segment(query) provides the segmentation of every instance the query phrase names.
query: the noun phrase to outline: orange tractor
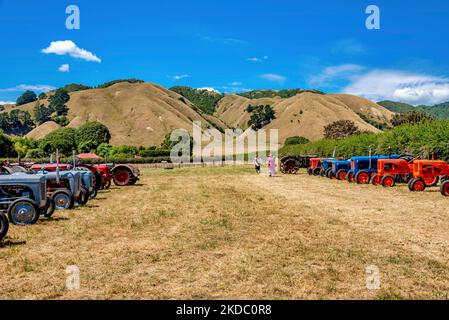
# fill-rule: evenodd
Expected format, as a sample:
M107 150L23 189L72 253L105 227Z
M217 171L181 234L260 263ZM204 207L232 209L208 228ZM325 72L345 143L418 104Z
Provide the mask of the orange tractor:
M449 178L449 165L447 162L439 160L415 160L413 163L413 178L408 182L408 186L409 190L417 192L424 191L426 187L436 186L440 178L440 176L443 183L441 187L443 190L447 185L443 182L446 182ZM445 186L443 189L443 184Z
M379 159L377 165L377 173L372 176L371 181L372 185L381 185L385 187L391 187L395 186L396 182L403 182L407 183L411 179L413 172L413 159L408 161L405 159L401 158L399 159Z

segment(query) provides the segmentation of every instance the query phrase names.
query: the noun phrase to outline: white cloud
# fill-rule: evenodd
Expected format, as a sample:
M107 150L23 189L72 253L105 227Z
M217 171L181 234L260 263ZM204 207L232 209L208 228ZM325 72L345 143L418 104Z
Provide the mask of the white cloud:
M197 88L197 90L202 90L212 92L219 93L221 92L216 89L212 87L200 87L202 88Z
M335 44L331 50L333 54L339 54L356 55L361 54L365 52L365 49L360 43L353 39L345 39L339 41Z
M342 90L343 92L362 96L375 101L386 100L391 100L403 102L415 105L423 104L432 105L444 102L449 101L449 78L438 77L429 75L409 73L395 70L374 70L367 73L356 76L351 83Z
M94 54L84 49L79 48L73 41L69 40L63 41L54 41L50 43L49 47L42 50L43 53L47 54L66 55L70 55L71 57L83 59L83 60L96 62L100 63L101 59Z
M229 84L232 86L239 86L243 84L240 82L235 81Z
M0 101L0 105L15 104L15 102L9 101Z
M181 75L176 75L172 77L172 80L175 81L180 80L186 78L190 77L189 76L188 74L185 74Z
M263 74L259 77L265 80L273 82L282 83L286 81L286 77L285 77L281 75L270 73L266 74Z
M11 88L1 89L0 88L0 92L19 92L28 90L40 92L46 92L57 89L55 87L48 85L43 85L37 84L39 85L32 85L22 84Z
M255 57L247 58L246 61L255 62L262 62L263 60L267 60L268 58L268 56L265 56L261 58Z
M320 73L316 75L311 76L308 81L311 86L332 86L332 82L336 79L341 78L345 79L349 79L353 76L359 73L366 68L360 65L350 64L344 64L342 65L327 67Z
M58 69L58 71L63 72L63 73L70 72L70 65L68 64L62 64Z

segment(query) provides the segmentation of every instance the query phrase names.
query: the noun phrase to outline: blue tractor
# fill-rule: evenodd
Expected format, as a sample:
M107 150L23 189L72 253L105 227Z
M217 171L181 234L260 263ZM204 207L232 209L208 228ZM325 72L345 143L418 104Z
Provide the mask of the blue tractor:
M336 178L339 180L346 180L347 173L351 168L351 161L349 160L337 160L332 162L332 169L329 174L329 178Z
M327 176L328 176L328 174L332 169L332 163L337 159L331 158L324 158L326 159L321 159L321 166L320 175L324 177Z
M372 176L377 173L377 161L380 159L397 159L401 158L401 155L395 155L386 156L382 155L368 156L356 156L351 158L351 168L348 172L346 177L347 181L351 183L355 182L359 184L369 184Z
M38 220L41 214L54 211L54 204L53 200L47 197L46 189L47 187L45 175L30 175L22 173L15 173L10 175L0 175L0 212L7 213L10 222L17 225L26 225L35 224ZM0 235L5 231L2 225L0 228ZM0 217L0 222L4 218Z

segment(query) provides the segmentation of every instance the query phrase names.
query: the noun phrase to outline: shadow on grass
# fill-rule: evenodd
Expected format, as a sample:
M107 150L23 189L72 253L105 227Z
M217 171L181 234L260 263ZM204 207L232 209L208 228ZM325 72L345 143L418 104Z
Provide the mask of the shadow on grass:
M14 241L8 240L6 241L1 241L0 244L0 248L9 247L13 247L21 245L25 245L26 243L26 241Z

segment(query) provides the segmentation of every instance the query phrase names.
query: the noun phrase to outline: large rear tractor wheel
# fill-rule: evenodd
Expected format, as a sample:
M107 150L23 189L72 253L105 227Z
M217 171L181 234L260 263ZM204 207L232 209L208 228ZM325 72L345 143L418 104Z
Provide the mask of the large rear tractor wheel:
M336 175L336 178L339 180L345 180L347 175L346 171L342 169L338 171Z
M416 178L411 180L410 179L408 186L410 191L415 192L421 192L425 190L426 186L426 185L425 181L421 178Z
M359 171L356 175L355 177L355 181L359 184L368 184L370 182L370 178L371 178L369 173L365 171Z
M394 176L389 175L382 177L381 183L383 187L394 187L396 182Z
M124 169L119 169L121 170L116 171L114 175L113 176L114 183L118 186L127 186L131 178L131 174L128 170Z
M59 190L54 193L53 192L52 198L55 202L55 206L57 210L61 210L73 208L74 200L72 193L67 190Z
M316 168L314 169L313 170L313 175L315 176L319 176L320 174L321 168Z
M9 223L8 219L4 214L0 213L0 240L2 240L6 235L9 229Z
M443 182L440 187L440 191L442 195L447 197L448 195L449 197L449 180L447 180Z
M15 225L30 225L34 224L38 221L40 214L39 209L33 201L26 199L20 199L15 201L9 206L8 211L8 217L11 223Z

